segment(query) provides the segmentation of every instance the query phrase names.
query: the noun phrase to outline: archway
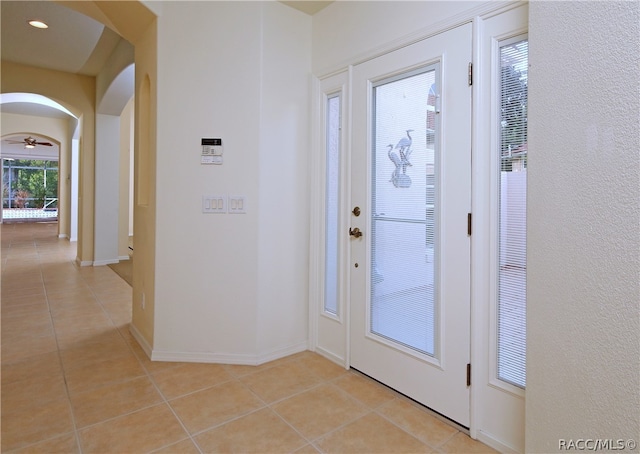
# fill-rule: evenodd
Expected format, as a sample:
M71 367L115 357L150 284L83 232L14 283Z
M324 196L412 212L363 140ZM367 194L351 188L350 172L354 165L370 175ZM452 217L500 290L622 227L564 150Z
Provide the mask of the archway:
M3 135L2 140L3 176L3 205L6 209L22 207L23 211L4 212L5 216L14 219L58 218L58 237L71 239L77 228L77 182L71 178L74 167L77 168L78 160L73 158L73 134L78 128L79 119L66 108L54 100L38 94L17 92L1 94ZM19 173L23 178L20 184L28 187L17 187ZM19 192L20 197L17 201L14 196Z

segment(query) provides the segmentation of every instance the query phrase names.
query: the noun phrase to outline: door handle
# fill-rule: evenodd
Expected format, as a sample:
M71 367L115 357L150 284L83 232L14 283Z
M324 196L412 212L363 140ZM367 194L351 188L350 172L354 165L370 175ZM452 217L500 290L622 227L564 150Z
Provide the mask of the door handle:
M363 233L357 227L353 229L349 228L349 235L354 237L357 238L361 237Z

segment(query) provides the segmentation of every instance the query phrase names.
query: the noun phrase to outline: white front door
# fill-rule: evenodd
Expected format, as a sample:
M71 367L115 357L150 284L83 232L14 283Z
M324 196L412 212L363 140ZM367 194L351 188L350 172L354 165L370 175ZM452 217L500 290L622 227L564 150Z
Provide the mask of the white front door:
M351 175L351 246L350 365L464 426L469 426L469 389L467 385L467 366L470 356L470 240L467 223L471 197L471 88L468 83L468 66L471 61L472 25L466 24L353 67L352 94L353 121Z

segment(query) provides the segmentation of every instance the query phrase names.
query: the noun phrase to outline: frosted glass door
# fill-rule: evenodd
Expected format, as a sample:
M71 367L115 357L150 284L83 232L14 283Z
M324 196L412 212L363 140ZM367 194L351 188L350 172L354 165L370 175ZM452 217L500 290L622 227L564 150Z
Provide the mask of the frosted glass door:
M467 214L470 210L471 90L467 81L468 65L471 60L471 25L467 24L355 66L353 70L351 173L351 208L359 207L359 215L351 215L351 228L359 230L351 238L349 334L351 366L465 426L469 425L469 389L466 384L466 373L470 352L470 239L467 233Z

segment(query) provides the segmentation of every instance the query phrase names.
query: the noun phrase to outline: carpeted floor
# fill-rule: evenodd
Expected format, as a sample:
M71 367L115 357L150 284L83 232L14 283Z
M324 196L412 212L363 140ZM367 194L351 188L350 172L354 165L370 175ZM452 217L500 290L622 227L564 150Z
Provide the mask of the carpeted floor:
M131 286L132 286L132 273L133 257L134 256L130 255L130 259L121 261L117 264L113 264L107 265L117 274Z
M132 286L132 279L133 257L133 238L131 235L128 242L129 252L129 260L123 260L116 264L107 265L117 274L131 286Z

